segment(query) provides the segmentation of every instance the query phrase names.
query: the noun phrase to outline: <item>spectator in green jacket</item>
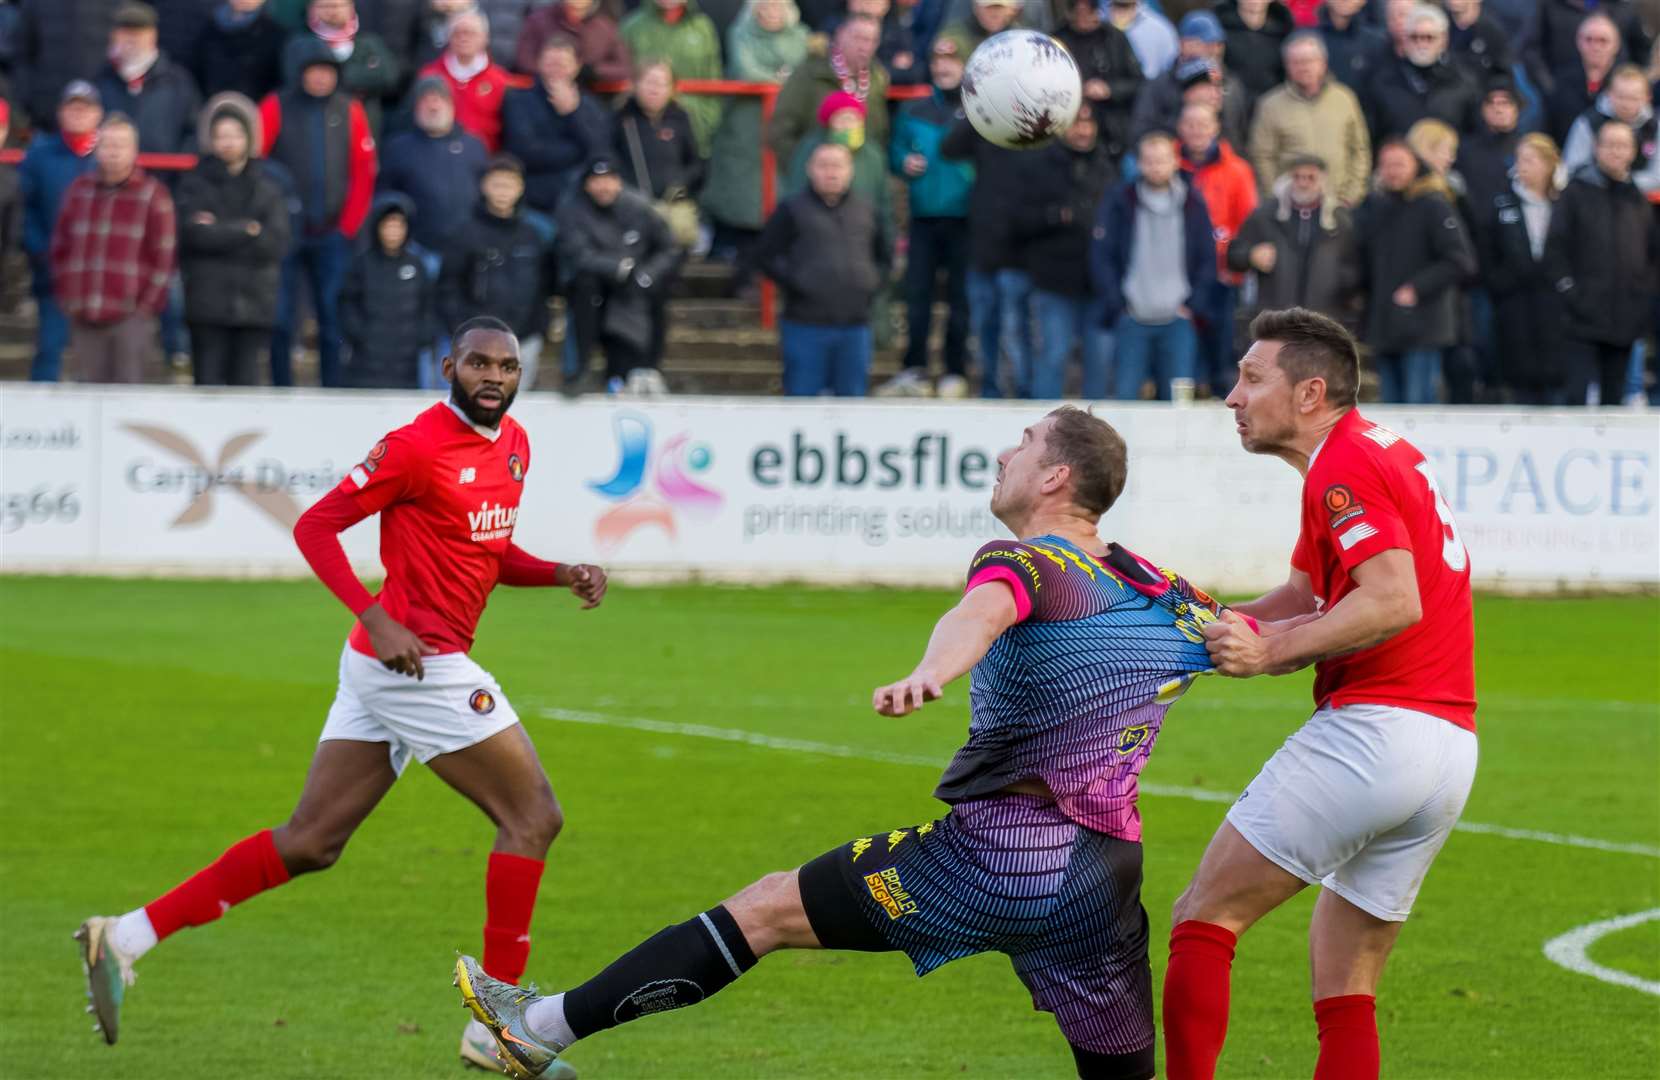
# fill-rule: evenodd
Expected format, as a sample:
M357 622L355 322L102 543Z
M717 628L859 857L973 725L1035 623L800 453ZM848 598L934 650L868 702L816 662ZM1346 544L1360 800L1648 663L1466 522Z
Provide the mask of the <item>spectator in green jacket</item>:
M695 0L653 0L639 7L622 22L620 32L636 63L642 65L654 60L665 60L680 80L722 78L722 58L718 33L713 22L697 8ZM707 156L721 110L720 99L713 96L688 94L682 104L691 116L700 151Z
M725 114L713 140L710 175L702 195L702 205L717 227L716 247L738 247L759 231L763 221L760 190L761 106L758 98L733 98L726 103ZM726 77L744 81L781 83L806 56L808 36L794 0L748 0L743 12L727 34Z
M801 141L813 131L820 106L828 95L838 91L850 94L866 104L865 137L886 151L891 131L886 98L889 82L886 72L874 58L880 39L880 25L868 16L850 15L839 25L827 50L821 54L810 49L808 57L786 78L765 135L782 168L795 161Z

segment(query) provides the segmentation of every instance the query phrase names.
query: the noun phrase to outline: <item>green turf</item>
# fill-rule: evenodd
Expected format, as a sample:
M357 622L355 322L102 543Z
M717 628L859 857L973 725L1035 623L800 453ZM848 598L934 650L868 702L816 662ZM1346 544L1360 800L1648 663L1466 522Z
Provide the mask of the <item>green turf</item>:
M464 1016L447 978L453 948L477 949L488 826L421 767L412 768L333 870L255 900L212 927L180 934L143 961L115 1050L91 1035L69 933L81 918L145 902L246 834L286 816L329 701L346 617L315 583L126 582L0 578L0 848L0 1075L36 1078L458 1077L454 1054ZM869 689L907 671L947 597L939 592L617 588L602 611L578 615L563 598L504 589L486 616L476 656L499 676L530 728L568 813L538 907L531 975L556 986L583 978L642 937L714 903L763 871L792 865L856 834L933 817L935 769L549 719L543 709L712 726L944 761L967 722L964 685L916 719L886 721L868 712ZM1388 1077L1652 1078L1660 1055L1660 998L1562 970L1541 954L1544 941L1588 922L1660 907L1660 858L1457 832L1430 877L1383 985L1380 1012ZM977 957L917 982L899 957L782 954L703 1007L644 1021L580 1044L570 1056L591 1080L674 1076L817 1077L1066 1076L1071 1060L1047 1016L1034 1013L1002 957ZM1660 604L1653 599L1483 600L1477 602L1483 761L1465 820L1660 848ZM1242 786L1306 710L1307 675L1244 684L1205 680L1174 711L1146 775L1150 782L1230 791ZM1241 942L1224 1076L1307 1077L1316 1049L1306 995L1306 897L1268 919ZM1159 976L1170 907L1225 809L1214 802L1146 798L1146 885ZM1655 979L1657 923L1598 942L1592 958Z

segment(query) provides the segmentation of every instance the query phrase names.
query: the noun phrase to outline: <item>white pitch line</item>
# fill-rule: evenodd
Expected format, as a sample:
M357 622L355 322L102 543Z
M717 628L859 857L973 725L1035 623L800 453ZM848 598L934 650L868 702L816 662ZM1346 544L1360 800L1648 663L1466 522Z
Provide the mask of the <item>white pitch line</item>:
M542 708L536 711L543 717L559 721L740 743L757 747L888 764L940 768L943 763L935 758L776 736L760 732L559 708ZM1642 856L1660 859L1660 847L1543 831L1523 829L1460 820L1454 830L1555 845ZM1209 789L1143 782L1139 789L1142 794L1158 797L1172 797L1230 805L1238 795Z
M1660 907L1655 909L1587 924L1543 943L1543 953L1549 960L1570 971L1589 976L1603 982L1626 987L1660 997L1660 982L1647 980L1627 972L1606 967L1590 960L1587 953L1590 946L1604 936L1655 920L1660 919Z

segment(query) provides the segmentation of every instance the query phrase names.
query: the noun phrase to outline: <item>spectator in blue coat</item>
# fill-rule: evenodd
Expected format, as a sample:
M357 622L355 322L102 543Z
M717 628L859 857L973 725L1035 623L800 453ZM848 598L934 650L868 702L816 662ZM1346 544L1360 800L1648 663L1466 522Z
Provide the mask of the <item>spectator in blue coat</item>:
M1091 282L1102 303L1104 324L1114 326L1117 344L1115 397L1137 400L1148 377L1155 377L1159 399L1170 400L1172 378L1194 379L1198 326L1209 314L1200 309L1201 299L1209 294L1218 269L1210 215L1190 175L1178 172L1177 139L1169 132L1155 131L1143 135L1136 146L1139 177L1120 186L1100 203L1090 255Z
M93 149L103 112L98 91L88 81L76 80L64 87L57 112L57 132L37 134L30 144L18 171L24 210L23 244L31 269L31 290L39 308L36 351L31 363L30 379L55 383L61 376L62 352L69 339L69 322L55 299L49 260L50 243L63 198L74 179L94 169Z
M610 119L597 103L578 87L577 80L581 67L575 42L566 36L548 39L538 58L537 80L530 88L508 92L503 107L503 149L524 164L526 205L545 214L553 215L574 186L585 162L608 147L611 134Z
M377 185L379 192L398 192L410 198L413 240L430 253L441 252L456 224L466 220L478 199L479 183L490 158L482 142L456 125L452 93L444 79L428 76L415 83L413 98L415 129L395 135L384 145Z
M928 97L905 103L898 112L889 148L891 172L908 184L910 220L905 284L909 338L901 373L877 389L878 396L925 396L928 392L928 345L932 324L932 306L939 277L945 278L948 313L943 358L946 372L937 385L942 397L964 397L967 392L969 313L966 290L969 255L968 207L975 174L970 162L944 159L941 148L946 135L963 112L960 89L966 58L962 40L954 34L942 34L934 39L930 64L934 92Z

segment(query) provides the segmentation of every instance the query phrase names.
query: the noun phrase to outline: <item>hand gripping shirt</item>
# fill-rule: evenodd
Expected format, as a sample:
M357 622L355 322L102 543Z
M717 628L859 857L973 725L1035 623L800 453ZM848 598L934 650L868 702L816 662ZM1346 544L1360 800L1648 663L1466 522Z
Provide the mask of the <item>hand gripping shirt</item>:
M970 566L966 590L1001 583L1013 592L1019 621L1002 634L972 671L970 735L940 780L934 796L951 803L988 795L1018 781L1036 778L1046 783L1064 815L1081 826L1126 840L1139 841L1138 778L1156 741L1166 711L1198 675L1212 671L1201 628L1223 610L1217 602L1179 576L1157 568L1115 544L1103 560L1057 536L1042 536L1023 541L997 541L981 547Z

